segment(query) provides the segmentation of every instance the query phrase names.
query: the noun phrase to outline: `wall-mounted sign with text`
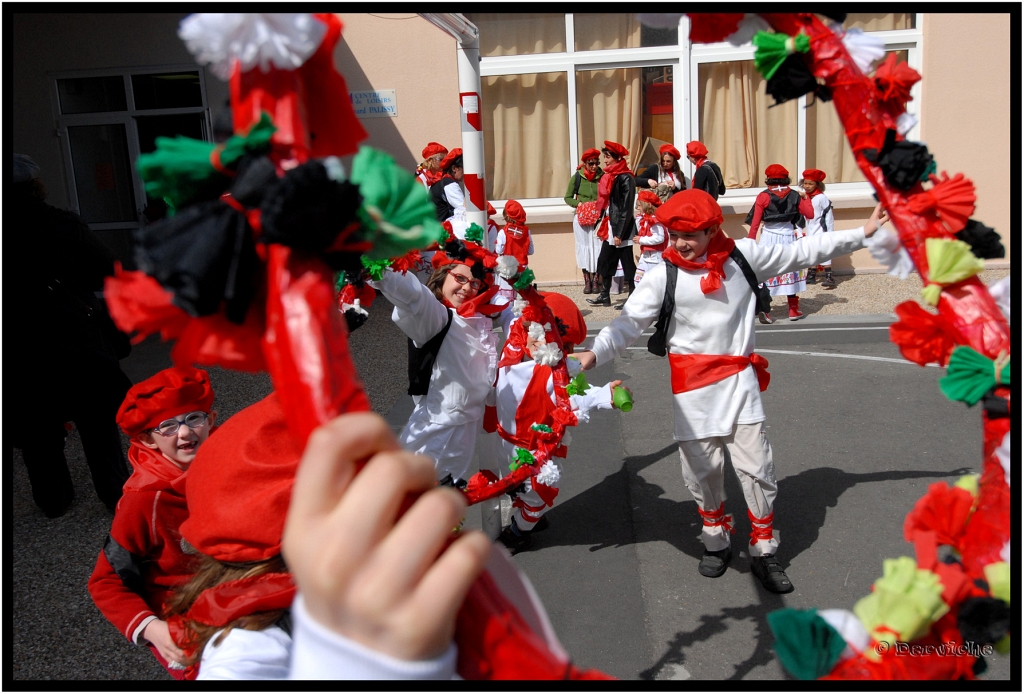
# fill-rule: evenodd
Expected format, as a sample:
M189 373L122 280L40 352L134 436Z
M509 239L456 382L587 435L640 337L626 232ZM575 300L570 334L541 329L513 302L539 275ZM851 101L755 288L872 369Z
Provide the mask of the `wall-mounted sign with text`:
M357 117L362 118L397 117L397 102L395 90L377 90L373 91L350 92L351 103Z

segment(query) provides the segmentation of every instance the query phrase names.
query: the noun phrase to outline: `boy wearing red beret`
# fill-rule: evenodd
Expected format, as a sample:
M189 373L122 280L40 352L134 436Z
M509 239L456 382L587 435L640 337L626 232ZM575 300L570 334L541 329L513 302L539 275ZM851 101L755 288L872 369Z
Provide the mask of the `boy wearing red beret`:
M595 338L593 351L578 354L584 369L608 362L631 346L650 325L659 320L648 349L661 356L668 352L675 419L675 439L679 447L684 482L695 500L703 522L702 540L706 549L699 566L700 574L713 578L723 575L731 558L732 519L724 510L724 461L727 448L746 501L751 527L749 547L752 571L768 591L786 594L794 589L775 553L779 543L773 533L774 502L778 491L770 446L762 427L766 418L759 393L768 387L767 360L754 352L754 319L758 299L751 285L861 248L887 218L879 204L864 227L805 237L790 244L760 245L749 239L732 240L722 231L723 213L715 200L702 190L693 189L678 193L657 210L656 219L668 229L669 246L663 253L664 262L648 271L619 316Z
M803 172L801 186L813 205L814 216L807 221L806 234L810 236L834 230L834 219L832 202L824 195L826 172L816 169L808 169ZM827 289L833 289L837 287L834 277L830 259L808 269L807 284L815 283L817 273L824 269L825 277L822 286Z
M99 610L134 644L145 644L176 679L181 679L181 670L176 666L183 655L169 634L167 623L160 618L165 600L174 588L188 580L192 572L189 557L182 551L179 527L188 515L185 497L186 474L201 444L208 438L217 416L211 409L214 394L206 371L189 367L173 367L131 387L118 412L117 423L131 439L128 457L135 471L124 485L124 494L118 504L109 535L87 586Z

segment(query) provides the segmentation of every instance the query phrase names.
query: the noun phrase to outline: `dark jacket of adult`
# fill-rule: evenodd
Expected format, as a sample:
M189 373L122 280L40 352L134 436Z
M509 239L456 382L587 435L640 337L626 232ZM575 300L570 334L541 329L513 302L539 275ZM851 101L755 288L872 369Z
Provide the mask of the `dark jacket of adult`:
M436 213L438 221L443 222L452 217L455 209L448 199L445 193L445 187L453 183L458 185L457 181L446 173L442 178L431 186L430 190L430 194L436 208Z
M653 180L657 185L661 173L659 164L655 163L645 169L635 177L635 183L637 188L641 190L650 188L648 181ZM676 168L672 173L677 177L680 184L680 188L674 188L673 193L687 189L687 180L684 174Z
M609 219L609 235L608 242L612 243L612 237L619 238L625 241L630 240L636 231L635 218L633 212L634 200L636 193L636 186L633 175L629 173L624 173L616 176L610 193L608 213Z
M695 172L692 182L692 188L703 190L717 200L725 191L724 179L720 168L713 162L709 161L705 161Z

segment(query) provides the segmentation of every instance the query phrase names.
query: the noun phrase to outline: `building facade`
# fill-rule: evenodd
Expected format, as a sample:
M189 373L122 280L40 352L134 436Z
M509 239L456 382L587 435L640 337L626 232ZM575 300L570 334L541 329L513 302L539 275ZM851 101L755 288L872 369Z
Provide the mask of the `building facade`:
M676 27L652 28L640 24L635 14L470 13L463 16L479 28L480 82L479 110L483 128L486 196L499 210L508 198L524 204L537 249L531 263L541 283L576 281L570 208L562 199L581 152L609 138L628 147L632 169L656 160L657 145L701 139L723 171L728 190L721 201L730 235L746 235L743 220L763 182L764 167L781 162L796 180L804 168L824 169L838 229L859 226L873 207L872 189L857 169L832 105L807 96L774 107L754 66L752 45L690 44L685 16ZM209 139L226 108L227 85L194 62L175 33L183 14L14 14L13 149L33 156L41 166L52 204L77 210L121 257L130 258L130 232L154 214L133 165L137 154L152 150L155 136L178 134ZM871 33L922 75L907 109L919 122L907 137L927 144L941 170L965 173L979 190L976 218L997 229L1010 253L1010 14L877 13L848 15L845 26ZM426 142L462 146L457 40L418 14L338 14L346 26L334 58L352 93L388 98L393 108L361 114L371 145L391 153L402 166L413 169ZM838 272L869 272L879 269L865 250L834 262Z

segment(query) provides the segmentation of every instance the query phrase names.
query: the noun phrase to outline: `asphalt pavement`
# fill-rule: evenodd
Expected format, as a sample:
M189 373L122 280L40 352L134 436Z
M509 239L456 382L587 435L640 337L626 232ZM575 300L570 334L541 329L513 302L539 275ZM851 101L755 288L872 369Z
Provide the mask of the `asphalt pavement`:
M980 469L981 414L945 399L936 386L942 370L908 364L888 340L889 316L822 316L758 327L757 348L770 361L771 387L763 395L780 488L775 518L781 544L778 554L797 590L785 597L766 593L752 575L744 548L750 527L736 476L726 475L726 511L737 519L733 562L724 577L711 580L698 575L700 518L681 478L672 429L668 363L646 352L644 338L621 358L587 373L592 384L620 378L634 391L633 411L596 412L590 423L575 430L556 505L548 512L551 528L534 536L534 548L513 558L538 590L560 639L579 666L600 669L622 679L787 679L774 654L765 614L780 607L851 608L881 574L883 558L914 554L902 535L903 518L930 484ZM71 433L66 451L79 499L65 517L49 521L32 504L20 452L8 459L7 592L5 633L12 657L5 679L49 679L169 680L147 651L129 645L94 607L85 587L111 519L93 493L76 431ZM353 354L377 410L398 428L412 408L395 364L404 364L404 343L389 320L372 321L353 336ZM214 369L211 373L222 419L270 392L269 378ZM169 364L168 347L151 339L122 363L135 382ZM1010 679L1009 658L993 656L985 679ZM471 509L466 524L479 526L480 514Z

